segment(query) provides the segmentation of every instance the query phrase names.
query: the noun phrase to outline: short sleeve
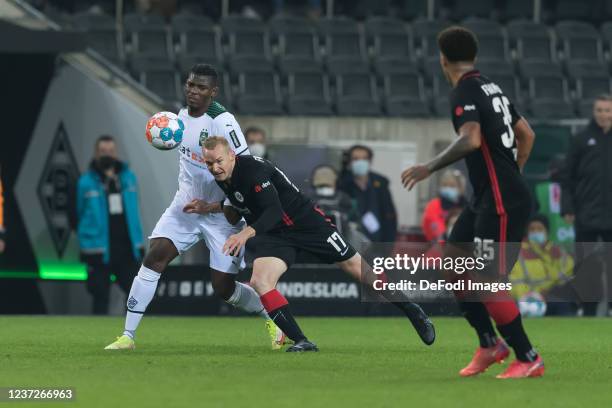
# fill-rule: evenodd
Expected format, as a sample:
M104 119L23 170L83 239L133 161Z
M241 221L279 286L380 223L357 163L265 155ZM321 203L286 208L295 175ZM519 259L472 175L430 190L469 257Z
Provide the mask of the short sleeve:
M510 103L509 109L512 119L511 121L511 125L514 126L522 117L516 108L514 104L515 103Z
M227 139L232 150L238 155L249 155L250 153L245 138L239 125L234 116L227 112L216 117L214 122L215 126L214 132L216 135L223 136Z
M475 95L466 86L455 89L450 98L452 112L451 112L453 124L456 130L460 129L466 122L476 122L480 123L480 115L479 113Z

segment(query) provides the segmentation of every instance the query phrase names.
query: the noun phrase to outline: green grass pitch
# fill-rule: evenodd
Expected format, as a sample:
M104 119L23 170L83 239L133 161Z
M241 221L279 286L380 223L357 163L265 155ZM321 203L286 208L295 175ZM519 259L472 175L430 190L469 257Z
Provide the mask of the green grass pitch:
M547 370L545 377L537 379L502 381L494 378L507 364L497 365L479 377L462 379L456 373L470 358L475 346L472 330L461 318L435 318L438 337L432 348L422 345L407 320L394 318L299 318L304 330L320 347L320 353L293 354L269 351L263 321L257 318L173 318L145 316L138 333L137 350L130 352L108 352L102 348L121 332L124 319L112 317L1 317L0 387L74 387L77 401L60 403L0 403L0 406L135 407L479 407L612 407L612 322L608 319L534 319L525 321L531 338L545 359Z

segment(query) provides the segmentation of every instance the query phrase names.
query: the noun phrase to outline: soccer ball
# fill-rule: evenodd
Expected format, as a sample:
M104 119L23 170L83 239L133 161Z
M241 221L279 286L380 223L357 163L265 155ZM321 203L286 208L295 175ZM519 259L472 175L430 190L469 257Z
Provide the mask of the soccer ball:
M525 317L541 317L545 315L547 307L544 299L539 293L535 292L529 292L521 297L518 302L521 315Z
M185 127L181 119L179 119L177 115L171 112L158 112L147 121L145 134L148 141L153 147L162 150L170 150L176 148L181 144Z

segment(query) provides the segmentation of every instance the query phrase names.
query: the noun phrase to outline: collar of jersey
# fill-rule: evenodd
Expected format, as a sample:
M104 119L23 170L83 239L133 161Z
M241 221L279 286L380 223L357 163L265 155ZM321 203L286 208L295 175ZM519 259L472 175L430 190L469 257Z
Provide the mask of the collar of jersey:
M480 76L480 74L479 70L475 69L465 73L460 77L459 81L461 81L468 78L476 77Z

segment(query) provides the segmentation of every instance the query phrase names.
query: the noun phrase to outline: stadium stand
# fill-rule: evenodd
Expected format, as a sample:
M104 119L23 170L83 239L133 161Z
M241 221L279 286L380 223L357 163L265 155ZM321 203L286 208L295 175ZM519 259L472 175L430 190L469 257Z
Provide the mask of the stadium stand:
M610 51L612 47L612 23L604 21L612 15L612 0L600 0L589 10L588 3L560 0L543 2L543 24L532 20L534 0L496 1L472 1L446 0L435 3L436 20L427 20L427 2L423 0L380 2L391 9L362 16L348 6L350 2L338 2L338 10L346 10L350 16L313 19L298 15L280 14L266 20L240 15L231 15L215 20L192 7L196 2L180 2L180 11L167 19L160 16L129 13L124 16L124 41L120 42L114 17L98 12L79 12L68 16L66 25L85 33L91 47L103 56L123 68L167 101L181 102L181 84L193 63L205 61L214 65L224 74L221 100L245 113L276 112L298 115L356 114L365 107L354 108L346 101L358 96L373 95L373 105L367 114L375 112L392 116L447 116L449 87L441 73L436 38L438 32L452 24L462 24L474 31L479 39L478 67L498 83L517 104L550 116L584 114L595 95L610 90L609 71ZM265 86L271 92L258 96L252 75L266 73ZM358 94L353 83L355 78L367 78ZM170 69L175 71L172 84L160 84L162 76L170 79ZM557 115L549 111L559 103L568 104ZM270 103L250 103L260 98ZM314 98L321 98L320 103L313 103ZM109 3L100 8L108 11Z

